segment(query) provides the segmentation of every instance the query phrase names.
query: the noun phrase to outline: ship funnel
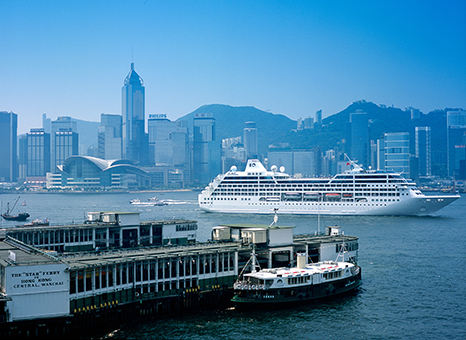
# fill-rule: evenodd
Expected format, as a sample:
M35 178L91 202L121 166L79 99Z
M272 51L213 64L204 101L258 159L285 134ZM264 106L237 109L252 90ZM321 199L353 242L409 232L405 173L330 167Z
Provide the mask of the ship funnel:
M306 264L306 254L304 253L298 253L297 256L297 268L300 269L301 269L305 268Z

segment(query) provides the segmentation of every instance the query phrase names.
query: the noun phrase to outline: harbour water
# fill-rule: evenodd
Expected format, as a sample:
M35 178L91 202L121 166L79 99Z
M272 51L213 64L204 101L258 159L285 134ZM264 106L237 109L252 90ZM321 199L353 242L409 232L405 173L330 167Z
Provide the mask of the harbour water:
M320 231L329 225L339 225L345 234L359 237L359 264L362 268L363 284L358 293L353 296L317 304L282 309L243 311L233 309L203 311L193 314L158 319L147 318L130 321L104 337L120 339L333 339L466 339L466 282L466 197L463 197L431 217L381 217L377 216L349 217L320 216ZM22 194L14 213L19 211L28 212L32 219L49 219L52 224L82 223L88 211L137 211L141 213L141 220L190 219L198 221L197 240L202 241L209 239L212 228L220 223L244 223L271 224L273 217L229 214L208 214L197 209L197 192L166 192L162 193L114 194ZM318 218L314 216L279 216L279 225L294 226L295 234L314 233L319 229ZM161 200L168 200L169 204L164 206L142 207L129 204L130 199L139 198L143 201L155 195ZM2 194L0 198L4 212L7 202L13 203L20 195ZM13 228L18 222L2 222L2 228Z

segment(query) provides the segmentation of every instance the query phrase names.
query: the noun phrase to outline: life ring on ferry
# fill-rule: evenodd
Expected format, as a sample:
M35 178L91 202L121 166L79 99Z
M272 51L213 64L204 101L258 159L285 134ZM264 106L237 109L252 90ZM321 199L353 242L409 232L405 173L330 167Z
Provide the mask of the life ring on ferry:
M255 287L257 286L253 285L252 284L251 289L255 290L257 288Z
M135 293L135 297L139 297L140 294L137 292Z

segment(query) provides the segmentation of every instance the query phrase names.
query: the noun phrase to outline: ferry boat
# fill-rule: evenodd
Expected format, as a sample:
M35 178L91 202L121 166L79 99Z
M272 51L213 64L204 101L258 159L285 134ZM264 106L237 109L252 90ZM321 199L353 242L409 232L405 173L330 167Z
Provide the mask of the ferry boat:
M267 214L273 214L277 208L279 214L345 215L409 215L418 216L431 215L459 198L459 194L449 195L426 195L420 191L412 180L406 179L399 173L377 170L365 170L354 162L350 162L351 169L342 174L338 174L331 178L295 178L285 173L285 168L281 167L279 172L274 164L269 172L258 159L249 159L244 171L240 171L234 166L225 174L218 175L198 196L199 209L209 212Z
M305 264L307 256L303 253L299 253L297 259L298 264L296 268L281 268L263 269L259 271L255 271L255 264L253 264L253 272L246 274L234 283L234 294L232 301L239 307L248 305L266 305L305 302L313 301L324 298L329 298L355 290L361 283L361 270L359 266L349 262L339 262L327 261L309 264ZM253 262L256 255L252 254Z

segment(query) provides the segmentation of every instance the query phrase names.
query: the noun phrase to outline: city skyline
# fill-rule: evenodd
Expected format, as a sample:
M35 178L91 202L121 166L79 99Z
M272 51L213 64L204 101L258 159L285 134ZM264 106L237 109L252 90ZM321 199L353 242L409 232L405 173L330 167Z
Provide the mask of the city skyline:
M354 101L361 100L402 108L415 107L425 113L437 109L466 107L466 26L464 1L453 1L448 3L411 1L400 3L377 3L366 1L304 2L237 2L181 1L165 2L146 0L134 2L81 2L77 3L47 2L1 2L0 9L2 15L0 38L4 52L0 57L2 77L0 81L0 110L18 114L18 135L40 126L43 112L53 119L63 115L97 122L102 113L120 113L121 80L127 73L128 67L133 61L146 83L146 114L165 114L173 121L203 105L217 103L235 106L253 106L265 111L282 114L294 120L311 116L320 109L324 118L342 110Z

